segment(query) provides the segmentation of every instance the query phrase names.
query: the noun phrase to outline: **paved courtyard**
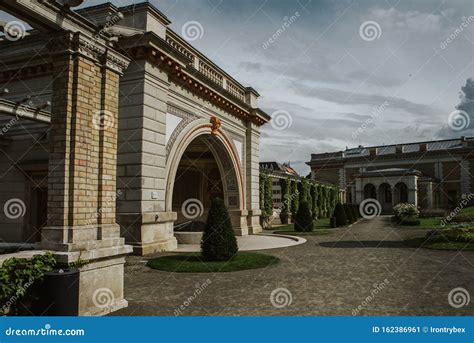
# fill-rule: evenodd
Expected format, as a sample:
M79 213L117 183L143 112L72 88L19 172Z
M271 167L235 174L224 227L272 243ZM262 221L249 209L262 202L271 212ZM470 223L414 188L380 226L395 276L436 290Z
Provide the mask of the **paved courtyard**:
M297 246L267 250L262 253L276 255L282 260L280 264L264 269L214 274L183 274L163 272L150 269L144 265L144 257L129 257L125 271L125 297L129 302L129 307L113 314L115 315L174 315L178 312L183 315L351 315L355 313L361 315L474 315L474 300L462 308L453 308L448 301L448 293L456 287L464 287L474 297L474 252L462 252L407 248L401 245L402 239L423 234L425 230L395 229L390 226L387 217L380 217L370 221L365 220L345 229L335 229L330 235L306 236L307 242Z

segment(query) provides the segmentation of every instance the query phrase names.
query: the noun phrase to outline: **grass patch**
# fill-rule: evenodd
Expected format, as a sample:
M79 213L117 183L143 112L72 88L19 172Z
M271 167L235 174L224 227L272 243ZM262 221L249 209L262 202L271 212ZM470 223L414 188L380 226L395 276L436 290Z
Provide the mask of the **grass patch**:
M147 266L154 269L172 272L205 273L216 272L228 272L252 269L261 268L276 264L280 261L279 258L273 256L255 253L245 252L239 252L236 256L229 261L209 262L201 259L200 253L168 255L152 259L148 261Z
M465 242L453 242L442 239L435 240L424 237L415 238L404 240L404 244L410 247L415 248L419 248L419 247L423 248L441 250L457 250L470 251L474 251L474 242L467 243Z
M294 224L291 224L279 227L274 230L275 235L276 234L301 235L323 235L331 233L330 228L330 226L329 219L320 219L315 222L314 226L314 230L310 232L299 232L294 230Z
M311 235L324 235L329 234L332 232L328 230L319 229L311 232L300 232L292 230L293 231L279 230L274 232L275 234L294 235L300 236Z
M468 207L462 208L459 214L467 216L474 218L474 206L470 206L472 207Z
M430 229L439 228L441 224L441 220L445 217L422 218L416 218L420 221L419 225L399 225L393 217L390 219L393 226L396 226L400 228L417 229ZM452 226L454 224L447 224L444 228L448 228Z

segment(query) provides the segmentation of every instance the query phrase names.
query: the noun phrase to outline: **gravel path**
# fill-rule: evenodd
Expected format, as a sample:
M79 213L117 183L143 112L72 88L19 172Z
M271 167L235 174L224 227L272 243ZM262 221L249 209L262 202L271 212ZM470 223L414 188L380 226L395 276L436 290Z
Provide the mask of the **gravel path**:
M453 288L462 287L474 297L474 252L466 252L405 248L400 241L408 237L421 235L426 231L391 227L387 216L370 220L364 220L347 229L336 229L329 235L304 236L308 242L297 246L262 251L277 256L282 260L280 264L263 269L227 273L207 274L182 274L157 271L144 266L144 257L129 257L125 272L125 296L130 306L113 314L116 315L294 315L474 315L474 298L468 305L456 309L448 302L448 295Z

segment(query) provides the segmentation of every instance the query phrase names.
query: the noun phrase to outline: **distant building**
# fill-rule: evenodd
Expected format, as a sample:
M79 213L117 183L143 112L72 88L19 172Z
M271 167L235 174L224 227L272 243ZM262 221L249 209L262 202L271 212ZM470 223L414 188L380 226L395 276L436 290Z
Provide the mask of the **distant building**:
M289 163L279 163L274 161L272 162L260 162L260 171L269 174L272 178L272 194L273 208L281 208L283 204L282 202L282 198L280 180L288 178L298 180L302 178L290 165Z
M473 181L471 173L474 168L474 137L463 137L455 139L366 147L361 146L336 152L312 154L311 161L307 162L311 169L311 179L328 182L338 185L340 189L346 191L345 200L350 203L358 203L367 198L376 198L382 206L383 210L388 211L396 204L402 202L410 202L422 208L450 208L456 206L461 200L463 195L470 193Z

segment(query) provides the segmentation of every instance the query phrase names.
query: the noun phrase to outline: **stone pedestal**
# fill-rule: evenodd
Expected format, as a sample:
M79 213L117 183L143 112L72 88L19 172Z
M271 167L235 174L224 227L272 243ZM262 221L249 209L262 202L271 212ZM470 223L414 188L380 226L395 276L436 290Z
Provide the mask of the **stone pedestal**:
M121 226L121 236L125 238L126 242L133 247L134 254L141 255L145 255L165 251L171 251L177 249L177 241L173 233L174 222L177 218L177 212L156 212L152 213L136 213L132 214L122 213L118 214L118 219Z
M232 225L233 228L236 236L244 236L249 234L249 230L247 224L247 213L249 213L245 210L241 211L242 210L229 210L229 215L231 219Z
M254 209L248 211L248 215L247 217L249 234L257 234L262 232L263 230L260 224L261 209Z

